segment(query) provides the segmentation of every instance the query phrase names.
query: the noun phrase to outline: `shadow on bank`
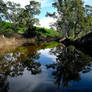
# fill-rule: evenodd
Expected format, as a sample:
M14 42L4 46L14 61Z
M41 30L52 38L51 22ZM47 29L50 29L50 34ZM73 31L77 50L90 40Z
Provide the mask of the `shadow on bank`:
M72 45L73 45L78 49L85 53L86 54L90 55L91 57L92 55L92 33L90 33L86 35L81 38L77 39L78 40L73 41L69 39L66 39L61 42L62 43L67 46Z

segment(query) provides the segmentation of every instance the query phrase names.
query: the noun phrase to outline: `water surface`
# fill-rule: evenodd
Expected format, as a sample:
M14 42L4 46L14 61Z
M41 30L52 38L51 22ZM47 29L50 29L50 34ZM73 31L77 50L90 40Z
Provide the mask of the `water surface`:
M47 43L25 45L21 46L13 50L7 51L4 53L2 53L4 49L3 48L0 52L0 92L85 92L89 91L92 92L92 70L91 72L92 66L92 57L89 56L78 50L73 46L66 47L63 45L59 44L55 42L51 42Z

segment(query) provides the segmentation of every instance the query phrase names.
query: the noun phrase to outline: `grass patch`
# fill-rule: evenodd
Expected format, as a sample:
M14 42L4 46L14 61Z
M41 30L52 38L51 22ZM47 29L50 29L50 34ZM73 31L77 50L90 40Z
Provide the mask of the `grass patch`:
M59 46L59 43L54 41L50 41L52 42L45 42L40 44L41 46L45 46L45 49L49 48L53 48Z
M61 36L61 34L55 30L45 28L37 27L36 26L37 33L41 35L41 36L50 37L57 37Z
M22 34L27 30L27 27L25 26L17 25L7 22L0 22L0 34L3 34L8 36L8 33L11 32ZM33 31L35 31L37 35L47 37L60 37L61 35L62 34L54 30L40 27L36 27L36 30ZM14 27L16 27L16 30L14 30Z

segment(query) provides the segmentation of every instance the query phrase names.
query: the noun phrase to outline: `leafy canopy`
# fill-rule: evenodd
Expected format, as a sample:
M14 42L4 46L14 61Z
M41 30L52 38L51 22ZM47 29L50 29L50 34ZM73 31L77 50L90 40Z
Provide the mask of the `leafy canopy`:
M84 5L83 1L81 0L57 0L53 3L53 7L54 7L58 10L52 14L48 13L47 14L47 15L52 17L57 18L57 20L55 24L54 22L54 27L55 25L57 29L63 33L63 37L64 36L68 38L70 37L71 33L73 34L74 38L77 38L78 37L78 33L79 34L82 32L87 32L91 30L92 28L91 29L92 23L92 7L88 5Z
M37 25L39 21L35 16L35 15L39 15L40 13L40 3L33 0L34 1L30 1L30 3L23 8L21 8L20 4L17 4L13 2L8 1L10 2L8 2L0 1L0 19L3 21L8 21L12 23L13 24L13 28L16 29L16 26L20 24L21 26L25 26L29 29L27 30L31 30L36 23Z

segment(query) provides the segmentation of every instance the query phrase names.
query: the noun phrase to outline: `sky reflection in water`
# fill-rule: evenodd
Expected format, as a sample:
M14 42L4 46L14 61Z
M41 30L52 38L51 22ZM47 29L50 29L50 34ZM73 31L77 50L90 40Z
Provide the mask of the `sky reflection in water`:
M92 59L90 56L86 55L72 46L67 47L63 47L59 45L57 47L53 47L53 44L50 44L50 46L48 46L49 44L47 45L42 45L38 46L36 45L26 46L22 46L12 51L8 51L8 52L1 55L0 56L0 92L87 92L87 91L91 92L92 90L92 70L91 72L92 66Z

